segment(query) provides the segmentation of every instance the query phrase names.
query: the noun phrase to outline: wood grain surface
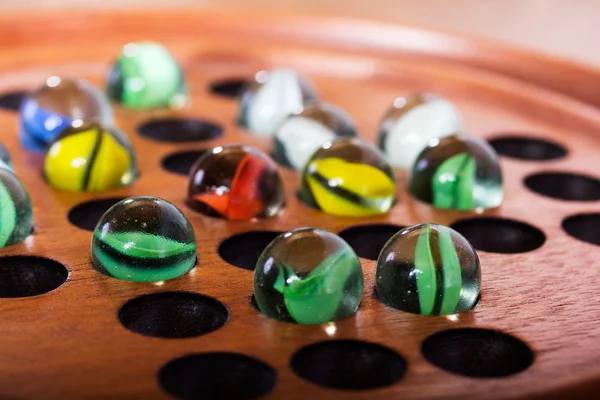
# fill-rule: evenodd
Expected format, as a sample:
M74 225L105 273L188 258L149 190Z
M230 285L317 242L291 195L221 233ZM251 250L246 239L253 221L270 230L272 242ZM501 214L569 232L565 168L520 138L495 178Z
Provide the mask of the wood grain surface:
M130 188L100 194L70 193L51 190L40 176L41 156L23 150L17 140L17 114L0 110L1 137L13 155L16 171L30 191L34 203L35 233L24 242L1 251L1 255L32 254L53 258L66 265L70 272L68 282L50 293L29 298L0 300L2 352L0 366L0 398L35 399L169 399L156 382L157 369L170 360L193 352L232 351L256 357L278 369L279 381L267 398L382 398L441 399L558 398L588 398L597 389L600 376L600 311L598 262L600 248L572 239L560 227L565 216L598 210L598 202L564 202L537 195L523 186L523 177L540 171L564 171L600 177L594 168L600 146L600 111L591 103L600 104L600 96L593 91L600 83L600 74L593 70L512 49L424 30L333 18L306 17L282 13L167 12L76 14L35 14L0 17L0 92L37 87L49 74L80 76L100 85L111 60L125 42L143 39L161 40L176 54L189 78L192 106L180 112L136 112L115 108L118 124L131 138L139 158L141 178ZM470 214L438 212L409 198L399 180L398 203L389 214L372 220L331 217L300 204L295 195L299 174L282 168L286 184L287 209L275 218L250 222L229 222L196 214L185 206L186 179L161 169L160 159L173 152L243 141L269 152L271 144L234 126L237 103L209 92L208 85L217 79L252 76L257 70L275 66L293 66L313 81L325 100L343 107L354 119L361 137L373 140L380 118L396 96L421 89L436 92L455 102L464 114L470 132L486 139L511 131L558 142L570 151L565 159L540 163L502 158L507 197L503 206L487 214L528 223L542 230L548 239L540 249L515 255L480 252L483 273L482 300L475 309L456 318L422 317L393 310L381 304L373 294L374 261L361 260L366 276L366 293L356 316L336 323L334 332L324 326L299 326L270 320L251 307L252 273L227 264L217 253L218 243L235 233L257 229L285 230L302 226L316 226L337 232L349 226L376 221L406 225L426 221L450 223ZM118 281L93 271L88 257L91 234L68 223L66 215L73 206L93 198L150 194L163 197L182 209L195 227L200 261L194 272L159 286ZM296 376L288 365L291 355L307 344L331 339L352 338L379 343L400 352L408 362L407 374L399 383L372 391L345 391L322 388ZM476 379L448 373L425 361L419 349L423 340L437 331L460 327L494 328L524 340L536 354L532 367L521 373L499 379ZM230 319L223 328L206 335L187 339L150 338L125 330L115 315L123 303L141 294L184 289L209 295L227 305ZM190 145L164 144L139 137L137 125L151 119L172 116L206 119L225 129L222 138ZM562 86L565 77L575 84Z

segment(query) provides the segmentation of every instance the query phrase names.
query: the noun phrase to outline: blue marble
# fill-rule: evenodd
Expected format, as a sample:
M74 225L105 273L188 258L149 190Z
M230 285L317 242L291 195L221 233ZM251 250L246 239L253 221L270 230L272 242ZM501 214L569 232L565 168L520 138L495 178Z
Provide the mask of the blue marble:
M32 98L28 98L22 103L21 110L20 137L22 145L30 150L39 151L45 151L46 147L66 128L72 125L72 119L65 115L61 115L47 110L43 108Z
M20 139L23 146L28 149L35 151L45 151L49 145L65 128L82 126L85 122L94 122L106 126L112 126L114 120L111 106L108 100L100 90L82 79L75 79L52 76L47 79L42 87L28 95L21 104L20 111Z

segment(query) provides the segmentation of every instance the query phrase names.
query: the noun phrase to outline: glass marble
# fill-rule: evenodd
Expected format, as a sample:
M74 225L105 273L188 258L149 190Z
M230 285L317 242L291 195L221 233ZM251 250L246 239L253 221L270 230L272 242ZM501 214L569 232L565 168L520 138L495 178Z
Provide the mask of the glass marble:
M342 109L325 103L313 103L305 106L301 113L289 117L276 129L274 144L274 159L279 163L299 171L303 170L310 157L326 142L331 141L339 137L356 137L356 132L353 121Z
M425 315L448 315L468 311L476 304L480 292L481 280L480 264L477 254L471 245L462 235L450 228L442 225L426 223L408 227L395 234L384 246L378 258L376 266L376 291L380 301L389 306L407 312Z
M274 69L269 71L261 71L257 73L255 79L243 90L240 100L240 114L237 123L254 134L265 137L273 137L278 127L288 116L302 112L305 105L318 99L317 93L311 84L292 69Z
M256 265L254 276L254 295L259 310L266 315L280 320L302 324L320 324L349 317L357 311L363 294L364 280L360 262L352 248L339 236L319 228L299 228L278 236L265 248Z
M497 154L488 143L478 138L458 134L432 141L419 155L413 167L409 183L409 191L417 199L443 209L453 209L466 211L493 208L501 205L503 198L502 174Z
M0 167L2 167L7 168L12 170L13 169L11 156L8 150L4 145L4 144L0 143Z
M419 153L428 145L430 140L447 136L460 131L464 131L464 123L461 114L452 103L434 94L426 93L418 93L403 97L397 98L381 122L378 140L379 145L392 167L410 171Z
M355 138L341 138L331 142L325 143L309 160L303 174L299 196L304 203L332 215L357 217L379 215L388 212L395 200L395 179L391 169L381 152L373 145L365 141Z
M94 231L91 246L91 257L94 268L100 272L118 279L139 282L156 282L176 278L185 274L193 268L197 259L195 235L190 222L178 208L164 199L147 196L139 196L125 199L111 207L101 218Z
M135 109L170 108L182 108L187 102L187 90L183 72L172 54L161 43L147 42L130 43L124 46L116 61L110 69L108 74L106 83L108 96L115 102L119 103L128 108Z
M114 122L112 110L109 102L101 91L89 83L81 79L67 78L52 76L46 80L44 86L27 96L21 104L20 113L20 139L23 146L28 149L36 151L45 151L48 145L67 127L73 126L77 127L87 122L95 122L110 127Z
M253 147L240 144L233 144L214 148L202 155L191 169L188 187L188 205L195 210L211 216L217 216L232 220L246 220L275 216L284 205L284 190L281 177L274 161L261 151Z
M28 193L26 189L11 169L5 168L0 168L0 247L4 247L18 243L25 239L33 231L32 208L32 204Z
M68 127L52 142L45 157L44 164L44 177L51 186L57 189L69 191L86 191L93 192L110 190L129 185L137 178L138 173L133 149L127 137L116 128L105 128L97 124L87 124L78 128Z

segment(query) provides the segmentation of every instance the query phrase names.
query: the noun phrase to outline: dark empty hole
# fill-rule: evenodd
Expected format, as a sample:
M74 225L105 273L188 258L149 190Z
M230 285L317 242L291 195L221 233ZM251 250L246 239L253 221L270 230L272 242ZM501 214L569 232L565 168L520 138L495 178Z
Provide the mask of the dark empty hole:
M122 306L118 313L118 318L127 329L140 334L148 336L168 338L182 338L198 336L212 332L222 327L228 319L228 311L222 303L210 297L196 293L184 292L159 292L138 297L129 301Z
M295 373L307 380L318 385L330 388L354 390L373 389L393 384L403 377L407 367L407 363L403 357L395 351L377 344L355 340L335 340L319 342L305 347L294 354L291 360L291 366Z
M234 235L226 239L219 245L218 252L221 257L228 263L240 268L253 271L262 252L272 240L282 233L277 231L250 231Z
M405 226L390 224L366 224L364 225L353 226L343 230L339 234L354 250L359 257L365 258L371 260L377 260L382 248L390 238Z
M55 289L62 285L68 278L68 271L66 267L60 263L51 259L35 256L8 256L4 257L0 257L0 298L10 298L34 296L46 293Z
M542 231L535 227L526 223L504 218L485 217L483 218L472 218L459 220L450 226L460 233L472 244L475 249L489 252L510 254L528 252L536 249L543 245L546 239L545 235Z
M0 95L0 109L3 109L13 111L19 111L21 104L24 99L29 93L25 91L13 91L15 92L10 92Z
M563 230L572 237L591 244L600 245L600 214L596 213L591 214L581 214L568 217L563 220L562 225Z
M115 204L124 199L120 197L97 199L78 204L71 209L68 214L68 218L69 222L78 227L85 230L92 231L94 230L98 222L107 210Z
M138 131L141 136L158 141L165 142L176 142L174 143L204 141L219 138L222 134L222 128L215 124L207 121L188 119L171 118L169 119L154 120L143 124L139 126Z
M200 157L208 150L204 149L198 150L184 151L170 154L163 158L161 162L162 167L168 171L177 174L187 176L191 168Z
M241 93L244 88L248 83L248 81L244 79L240 78L235 78L231 79L227 79L221 80L214 82L210 85L210 91L215 94L225 97L232 98L237 98Z
M504 136L493 139L489 141L490 145L501 155L518 159L539 161L552 160L562 158L566 156L567 150L562 146L556 143L549 141L532 137L510 136Z
M600 200L600 181L594 178L582 175L568 173L553 172L549 173L540 173L528 176L524 182L529 189L541 195L556 199L570 201L589 201Z
M442 331L429 336L422 344L422 354L429 362L446 371L471 377L482 378L495 378L509 376L520 372L528 368L534 362L534 355L531 349L523 341L505 333L494 330L471 328L462 328Z
M277 371L267 364L257 359L240 354L221 352L188 355L171 361L161 368L158 374L158 379L161 386L166 392L180 399L247 399L265 395L273 389L277 382Z

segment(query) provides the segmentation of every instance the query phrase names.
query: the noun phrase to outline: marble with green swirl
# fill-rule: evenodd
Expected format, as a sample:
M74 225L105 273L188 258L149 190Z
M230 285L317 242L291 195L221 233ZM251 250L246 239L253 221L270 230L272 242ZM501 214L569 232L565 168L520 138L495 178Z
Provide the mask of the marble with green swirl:
M257 263L254 276L254 295L259 310L264 314L275 319L302 324L321 324L349 317L357 311L362 297L364 285L362 268L358 258L350 246L338 236L327 231L315 228L299 228L283 234L274 239L264 250Z
M4 164L0 165L0 248L12 245L22 241L33 231L32 204L28 192L19 179L9 167Z
M397 309L412 313L427 315L446 315L468 311L475 305L480 292L481 274L479 259L477 254L471 245L462 235L450 228L442 225L426 223L408 227L395 234L386 244L378 257L376 269L376 291L379 299L385 304Z
M170 108L181 108L186 104L187 100L186 86L182 70L173 56L163 45L153 42L138 42L125 45L121 53L109 71L107 78L107 88L108 96L114 101L128 108L137 109Z
M165 200L155 197L139 196L126 199L116 204L107 211L100 220L94 231L91 247L92 264L96 270L118 279L139 282L156 282L176 278L189 272L196 265L196 242L194 232L190 223L180 210Z
M413 166L408 187L412 196L421 201L431 204L437 208L467 211L494 208L500 206L503 200L503 188L502 173L497 155L491 146L481 139L469 136L457 134L434 140L419 154Z

